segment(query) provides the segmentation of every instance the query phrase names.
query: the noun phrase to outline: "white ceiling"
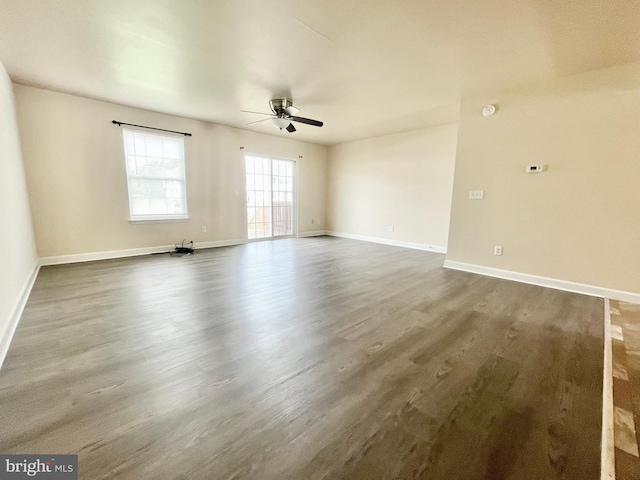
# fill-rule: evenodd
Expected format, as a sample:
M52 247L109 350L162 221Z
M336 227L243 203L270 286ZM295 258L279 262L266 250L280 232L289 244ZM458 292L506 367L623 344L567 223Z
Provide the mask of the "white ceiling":
M319 143L330 144L455 121L462 97L623 63L640 61L640 0L54 0L0 0L0 59L15 82L172 114ZM304 116L325 121L324 128L298 124L296 133L280 132L268 122L246 127L246 123L262 118L239 110L268 111L269 99L289 96Z

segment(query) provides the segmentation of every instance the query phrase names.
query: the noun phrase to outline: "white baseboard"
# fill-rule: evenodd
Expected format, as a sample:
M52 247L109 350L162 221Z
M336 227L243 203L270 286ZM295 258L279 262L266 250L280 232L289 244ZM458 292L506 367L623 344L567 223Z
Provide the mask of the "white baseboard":
M148 247L128 249L96 252L46 257L39 259L42 266L63 264L84 262L119 258L167 252L175 248L174 245L166 245L164 246Z
M42 266L85 262L130 257L144 255L167 252L174 249L174 245L164 245L162 246L137 248L67 255L43 257L39 260ZM301 238L306 237L329 235L389 245L441 253L446 253L446 248L423 244L399 241L380 238L348 234L323 230L301 232L297 236ZM229 240L224 240L200 242L194 243L194 248L200 249L220 247L238 245L255 241L244 239L233 239ZM264 239L255 239L258 241Z
M339 232L332 231L328 231L324 234L332 236L351 239L364 241L381 244L401 247L425 251L440 253L446 253L447 251L446 247L404 241L359 235Z
M315 231L310 231L298 233L297 236L299 238L328 235L327 234L329 233L325 230L319 230Z
M627 292L608 288L568 281L505 270L460 262L446 260L443 267L452 269L473 273L540 286L598 297L614 299L632 303L640 303L640 293Z
M2 336L0 339L0 368L1 368L21 317L40 269L40 262L36 262L31 274L23 290L15 310L9 320L8 325L4 332L0 332Z
M175 249L175 245L162 245L164 246L147 247L128 249L96 252L46 257L39 259L42 266L74 263L94 261L129 257L168 252ZM230 240L226 240L199 242L194 243L194 249L202 249L229 246L238 245L249 242L245 239L234 239Z
M198 242L194 243L194 249L201 249L223 247L229 246L240 245L249 242L245 239L233 239L231 240L223 240L202 242ZM171 245L171 249L175 248Z

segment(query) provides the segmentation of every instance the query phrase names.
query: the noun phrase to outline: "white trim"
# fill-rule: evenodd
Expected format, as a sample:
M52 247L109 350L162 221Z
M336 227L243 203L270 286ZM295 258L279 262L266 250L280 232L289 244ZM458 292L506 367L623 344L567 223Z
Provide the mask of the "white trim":
M119 258L167 252L175 248L174 244L166 246L146 247L121 250L117 250L66 255L46 257L41 258L40 262L42 266L84 262Z
M299 238L307 237L322 236L326 235L329 233L325 230L319 230L315 231L311 231L301 232L297 234L298 239Z
M0 339L0 368L1 368L18 325L36 279L40 268L40 262L37 261L30 276L22 292L20 299L12 316L10 317L8 325L6 329L3 333Z
M447 251L446 247L430 245L428 244L418 243L374 237L331 231L327 231L325 234L332 236L357 240L381 244L401 247L419 250L441 253L446 253Z
M129 218L129 222L133 224L161 223L186 222L190 221L190 217L162 217L158 218L148 217L142 218Z
M250 242L245 239L233 239L231 240L224 240L212 241L200 242L194 243L194 249L202 249L222 247L238 245L244 244Z
M602 423L601 456L601 480L615 480L614 419L612 357L612 347L610 305L609 299L605 297L604 304L604 345L603 388Z
M148 247L120 250L107 251L78 254L44 257L40 259L40 264L43 266L95 261L146 255L160 253L168 252L175 249L175 245L166 245L164 246ZM249 242L244 239L236 239L234 240L225 240L201 242L194 243L194 248L201 249L237 245ZM281 237L275 237L276 239Z
M591 285L516 272L460 262L446 260L443 267L473 273L530 284L598 297L614 299L632 303L640 303L640 293L629 292Z

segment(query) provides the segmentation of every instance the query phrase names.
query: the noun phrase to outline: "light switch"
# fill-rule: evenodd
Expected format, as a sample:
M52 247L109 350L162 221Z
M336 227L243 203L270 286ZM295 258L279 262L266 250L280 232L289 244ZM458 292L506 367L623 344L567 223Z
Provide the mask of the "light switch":
M469 193L469 199L472 200L482 200L484 196L484 191L482 190L471 190Z

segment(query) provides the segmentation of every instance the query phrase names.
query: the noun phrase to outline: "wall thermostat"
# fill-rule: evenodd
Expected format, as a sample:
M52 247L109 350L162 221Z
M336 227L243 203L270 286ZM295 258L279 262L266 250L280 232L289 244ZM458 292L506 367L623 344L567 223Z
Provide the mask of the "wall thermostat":
M526 172L529 173L536 173L545 171L546 167L545 165L528 165L526 168Z

